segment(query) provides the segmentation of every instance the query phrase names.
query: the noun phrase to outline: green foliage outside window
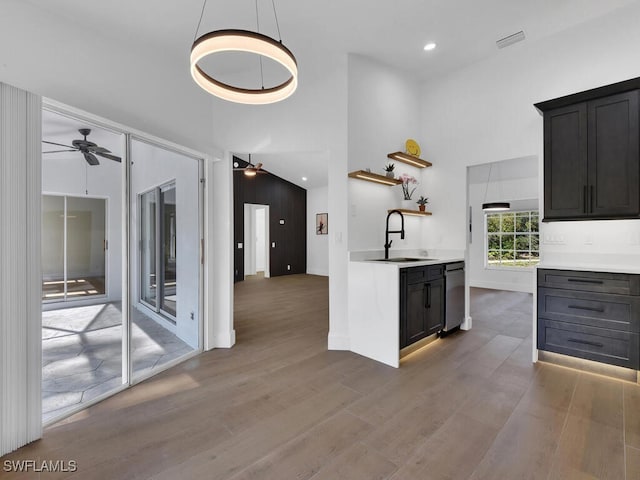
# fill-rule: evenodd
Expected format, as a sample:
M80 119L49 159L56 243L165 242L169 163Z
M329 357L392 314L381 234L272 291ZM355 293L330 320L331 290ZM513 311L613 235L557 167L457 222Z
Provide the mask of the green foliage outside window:
M487 257L487 266L508 267L531 267L539 263L539 216L538 211L527 211L525 212L510 212L490 214L486 215Z

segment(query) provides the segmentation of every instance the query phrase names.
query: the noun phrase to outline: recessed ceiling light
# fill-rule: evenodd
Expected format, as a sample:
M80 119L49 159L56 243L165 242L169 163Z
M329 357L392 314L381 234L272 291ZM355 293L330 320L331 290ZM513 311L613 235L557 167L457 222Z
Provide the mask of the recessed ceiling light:
M307 177L303 176L302 179L302 180L306 182L308 180Z
M436 43L432 42L428 42L424 47L425 52L426 51L430 51L435 49L436 47Z

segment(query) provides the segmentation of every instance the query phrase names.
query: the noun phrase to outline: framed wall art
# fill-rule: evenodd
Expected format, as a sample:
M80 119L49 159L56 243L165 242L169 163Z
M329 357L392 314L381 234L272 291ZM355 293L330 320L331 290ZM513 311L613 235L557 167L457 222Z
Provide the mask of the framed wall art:
M328 213L317 213L316 216L316 235L324 235L328 234Z

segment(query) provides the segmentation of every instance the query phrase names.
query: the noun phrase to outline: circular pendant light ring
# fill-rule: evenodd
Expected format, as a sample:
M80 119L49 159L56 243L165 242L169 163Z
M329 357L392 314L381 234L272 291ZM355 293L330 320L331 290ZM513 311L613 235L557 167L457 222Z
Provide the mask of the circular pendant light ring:
M190 63L191 74L196 83L207 92L226 100L238 103L251 104L266 104L273 103L286 99L296 90L298 72L296 58L283 44L265 35L251 31L232 29L214 31L201 36L194 43L191 50ZM290 73L290 77L284 82L274 87L257 89L245 89L226 84L215 79L206 73L198 64L204 58L210 55L227 51L247 52L267 57L283 66Z

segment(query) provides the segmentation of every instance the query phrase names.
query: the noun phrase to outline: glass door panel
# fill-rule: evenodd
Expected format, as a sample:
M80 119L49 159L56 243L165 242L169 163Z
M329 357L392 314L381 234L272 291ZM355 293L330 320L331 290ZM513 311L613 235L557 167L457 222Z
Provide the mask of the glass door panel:
M176 317L177 293L177 272L176 259L177 255L176 208L176 190L175 185L169 185L160 189L161 205L161 222L160 226L162 242L161 247L162 275L161 309L172 317Z
M131 139L131 226L131 285L135 287L132 292L130 357L132 364L133 381L152 374L168 363L200 348L200 334L201 328L200 309L201 271L200 259L201 237L201 207L200 160L142 141Z
M157 307L156 252L156 245L157 241L156 234L156 191L152 190L139 196L140 208L140 276L141 283L140 286L141 290L140 297L142 301L153 307Z
M42 202L42 297L43 301L60 301L65 299L65 265L64 252L65 196L42 195Z
M66 233L67 241L67 299L78 298L94 295L103 295L107 292L105 286L106 280L106 200L95 198L67 197Z

